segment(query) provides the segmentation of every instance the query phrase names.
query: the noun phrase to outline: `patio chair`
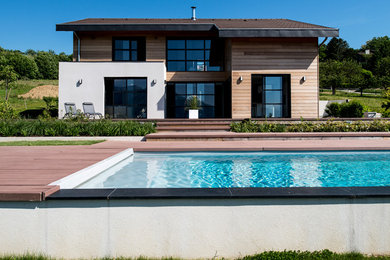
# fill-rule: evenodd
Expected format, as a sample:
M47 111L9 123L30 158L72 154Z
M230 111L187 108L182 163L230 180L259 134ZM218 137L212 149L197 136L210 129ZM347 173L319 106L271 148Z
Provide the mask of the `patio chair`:
M96 116L98 116L100 120L104 116L100 113L95 112L94 106L92 102L84 102L83 104L83 108L84 114L87 118L91 118L95 119Z
M64 102L65 110L65 114L63 118L70 118L76 116L77 112L76 106L75 103L66 102L65 104Z

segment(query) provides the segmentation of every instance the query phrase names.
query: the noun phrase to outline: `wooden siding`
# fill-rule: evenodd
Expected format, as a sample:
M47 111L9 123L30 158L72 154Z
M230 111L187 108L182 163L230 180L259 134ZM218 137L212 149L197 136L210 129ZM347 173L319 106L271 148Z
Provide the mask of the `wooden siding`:
M162 36L147 36L146 39L146 61L161 61L165 62L166 50L166 37Z
M191 82L211 82L209 81L221 82L226 81L230 76L230 72L167 72L167 76L166 80L168 81L177 82L184 81Z
M317 38L286 38L280 39L265 38L261 39L232 39L232 46L232 118L251 118L251 74L291 74L291 118L297 118L301 117L308 118L318 118L318 55ZM242 83L237 81L240 75L243 79ZM305 76L307 81L303 82L301 80Z

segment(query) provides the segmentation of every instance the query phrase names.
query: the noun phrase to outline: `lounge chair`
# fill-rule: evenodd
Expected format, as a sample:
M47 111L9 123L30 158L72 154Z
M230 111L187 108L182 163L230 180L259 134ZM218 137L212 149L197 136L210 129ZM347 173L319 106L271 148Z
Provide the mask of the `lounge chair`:
M100 120L104 116L100 113L95 112L94 106L92 102L85 102L83 103L83 107L84 115L88 118L96 119L94 118L97 116L98 116Z
M66 102L65 104L64 102L65 110L65 114L63 118L70 118L76 116L77 112L76 106L75 103Z

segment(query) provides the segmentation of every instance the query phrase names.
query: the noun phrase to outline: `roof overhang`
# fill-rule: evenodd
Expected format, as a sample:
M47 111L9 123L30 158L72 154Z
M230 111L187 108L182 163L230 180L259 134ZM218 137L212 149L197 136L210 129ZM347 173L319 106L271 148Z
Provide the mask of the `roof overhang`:
M56 24L56 31L75 31L79 32L86 31L187 31L210 32L218 32L218 36L223 38L236 37L339 37L339 29L331 28L320 28L322 29L314 28L219 28L214 24L201 23L199 24L152 24L154 23L146 24L72 24Z
M56 24L56 31L214 31L217 29L215 24Z
M339 30L337 29L223 29L219 31L219 36L222 37L339 37Z

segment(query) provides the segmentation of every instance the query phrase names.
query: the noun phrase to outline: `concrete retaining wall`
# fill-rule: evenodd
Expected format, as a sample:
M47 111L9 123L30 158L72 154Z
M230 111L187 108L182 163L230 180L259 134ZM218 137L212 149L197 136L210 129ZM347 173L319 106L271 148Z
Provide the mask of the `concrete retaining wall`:
M268 250L315 250L328 249L338 252L356 251L369 254L390 254L390 198L332 199L323 198L295 199L177 199L121 200L54 200L37 203L27 202L0 202L0 254L8 253L19 254L27 252L37 252L56 257L73 258L86 258L110 256L127 256L136 257L141 255L151 257L174 256L188 258L236 257Z

